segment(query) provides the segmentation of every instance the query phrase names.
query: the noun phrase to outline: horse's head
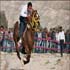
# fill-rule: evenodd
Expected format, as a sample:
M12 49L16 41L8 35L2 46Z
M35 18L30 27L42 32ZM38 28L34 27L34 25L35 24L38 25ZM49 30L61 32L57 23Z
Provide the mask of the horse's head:
M41 18L39 16L39 15L37 11L38 10L33 10L32 14L32 18L33 16L36 20Z
M30 23L33 29L36 31L36 28L37 30L40 26L40 18L38 13L37 10L33 10L31 16L31 22Z

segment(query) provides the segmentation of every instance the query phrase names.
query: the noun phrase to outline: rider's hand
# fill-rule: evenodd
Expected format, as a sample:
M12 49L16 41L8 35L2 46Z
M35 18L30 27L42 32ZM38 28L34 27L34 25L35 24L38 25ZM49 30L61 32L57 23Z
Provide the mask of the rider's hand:
M31 16L29 15L28 14L27 18L30 23L31 20Z

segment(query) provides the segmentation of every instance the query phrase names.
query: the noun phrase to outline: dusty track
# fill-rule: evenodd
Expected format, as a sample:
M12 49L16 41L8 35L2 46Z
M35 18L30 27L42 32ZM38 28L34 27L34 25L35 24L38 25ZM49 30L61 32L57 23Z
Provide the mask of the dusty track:
M70 67L70 54L64 54L64 56L62 57L59 56L61 55L56 53L52 54L48 53L44 54L40 54L32 53L32 55L30 63L26 65L22 65L22 64L19 60L16 55L16 53L7 53L1 52L0 55L0 67L1 69L0 70L70 70L69 65Z

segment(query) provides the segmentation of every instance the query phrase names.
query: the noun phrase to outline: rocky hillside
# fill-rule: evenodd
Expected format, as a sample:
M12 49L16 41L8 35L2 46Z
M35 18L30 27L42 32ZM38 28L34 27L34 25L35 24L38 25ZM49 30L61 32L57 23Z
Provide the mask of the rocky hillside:
M68 29L70 26L70 1L30 1L33 3L33 7L38 10L38 12L40 16L40 20L42 27L47 27L48 29L52 27L54 27L58 25L62 25L64 29ZM0 3L1 7L0 11L4 11L6 16L6 18L8 22L8 27L11 28L13 27L14 23L18 20L19 20L20 9L21 5L23 5L27 3L29 1L0 1L1 5Z

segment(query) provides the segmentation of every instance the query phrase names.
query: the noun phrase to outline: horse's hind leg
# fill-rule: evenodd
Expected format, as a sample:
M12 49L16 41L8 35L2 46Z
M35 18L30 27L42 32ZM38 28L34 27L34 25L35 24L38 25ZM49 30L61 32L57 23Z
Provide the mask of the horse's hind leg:
M18 21L17 21L14 26L13 38L15 43L16 50L18 58L21 59L19 52L18 44L17 44L18 32L19 26Z
M17 55L20 60L21 60L21 59L18 46L17 42L15 43Z

